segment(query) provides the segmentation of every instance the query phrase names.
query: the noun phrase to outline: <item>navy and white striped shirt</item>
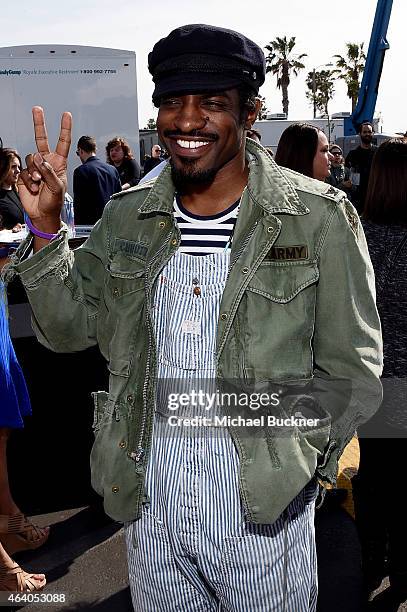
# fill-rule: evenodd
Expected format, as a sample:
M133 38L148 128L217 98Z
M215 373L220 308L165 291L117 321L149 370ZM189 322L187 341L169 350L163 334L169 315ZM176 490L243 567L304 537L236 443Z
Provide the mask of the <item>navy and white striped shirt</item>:
M220 253L230 246L231 241L239 209L240 200L238 200L224 211L215 215L202 216L191 213L184 208L178 196L174 200L174 216L181 233L181 243L178 251L186 254L202 256L214 253Z

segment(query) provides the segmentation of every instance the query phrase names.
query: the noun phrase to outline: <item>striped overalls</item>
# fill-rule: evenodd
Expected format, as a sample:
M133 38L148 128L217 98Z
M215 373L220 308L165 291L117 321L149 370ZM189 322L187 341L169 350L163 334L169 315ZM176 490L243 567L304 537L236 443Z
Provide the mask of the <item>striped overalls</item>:
M152 447L147 470L146 487L149 501L144 507L142 518L126 526L130 584L135 612L199 612L203 611L252 612L306 612L315 610L317 593L315 552L313 488L307 487L295 498L277 521L271 525L256 525L245 520L240 497L238 480L239 464L237 452L227 430L202 426L186 428L168 425L168 416L194 416L189 407L173 411L168 406L166 389L173 391L175 379L185 379L185 388L203 386L210 388L216 372L215 355L216 330L221 299L228 271L229 255L227 251L200 257L177 252L168 263L158 280L154 306L157 349L159 389Z

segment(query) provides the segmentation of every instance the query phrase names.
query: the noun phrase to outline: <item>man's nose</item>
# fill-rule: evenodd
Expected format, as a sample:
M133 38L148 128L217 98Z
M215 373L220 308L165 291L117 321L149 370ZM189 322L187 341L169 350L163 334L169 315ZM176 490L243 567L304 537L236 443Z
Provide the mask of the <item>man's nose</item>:
M204 128L208 120L205 112L196 101L187 99L180 107L175 118L175 126L182 132L186 133Z

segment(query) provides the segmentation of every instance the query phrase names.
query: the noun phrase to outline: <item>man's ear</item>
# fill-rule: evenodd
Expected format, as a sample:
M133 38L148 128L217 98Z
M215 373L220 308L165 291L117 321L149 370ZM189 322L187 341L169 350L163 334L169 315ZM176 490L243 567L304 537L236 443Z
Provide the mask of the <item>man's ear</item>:
M256 98L255 103L255 107L253 110L249 110L247 114L247 117L245 123L245 129L251 129L253 124L256 120L262 105L262 101L258 98Z

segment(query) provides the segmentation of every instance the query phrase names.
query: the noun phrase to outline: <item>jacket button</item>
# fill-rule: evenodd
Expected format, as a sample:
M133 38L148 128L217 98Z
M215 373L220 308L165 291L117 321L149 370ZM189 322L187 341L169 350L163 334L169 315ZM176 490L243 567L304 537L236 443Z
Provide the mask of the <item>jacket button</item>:
M220 317L222 321L223 321L227 320L228 316L228 314L226 313L222 313Z
M172 245L175 246L179 243L178 242L177 239L173 239L171 242Z
M249 270L249 269L248 267L244 267L242 270L243 275L244 274L248 274Z
M127 446L127 442L124 440L120 442L119 445L120 448L125 449Z
M267 231L268 233L272 233L274 230L275 229L271 226L269 226L268 228L267 226Z
M112 492L114 493L118 493L119 491L119 487L117 486L113 486L112 488Z
M164 227L165 229L166 223L165 221L164 221L160 221L159 224L159 228L163 229Z
M126 398L129 403L132 403L133 401L133 397L132 395L128 395L127 398Z
M119 290L116 286L113 290L113 295L114 297L118 297L119 295Z

